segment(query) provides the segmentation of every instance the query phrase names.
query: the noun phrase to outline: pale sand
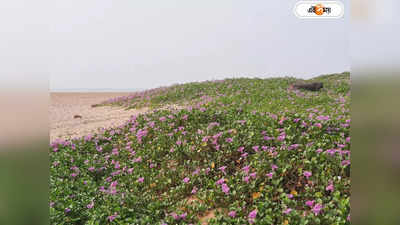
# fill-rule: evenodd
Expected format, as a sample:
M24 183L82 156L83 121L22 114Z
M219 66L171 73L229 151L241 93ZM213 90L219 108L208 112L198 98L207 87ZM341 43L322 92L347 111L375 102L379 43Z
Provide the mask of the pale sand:
M103 106L101 107L91 107L92 104L98 104L105 100L116 97L129 95L129 93L51 93L50 96L49 117L50 129L50 142L60 138L64 139L74 137L81 137L98 131L98 128L107 128L121 125L129 119L133 115L147 112L148 108L126 110L120 107ZM79 115L83 117L81 118L74 119L74 115Z

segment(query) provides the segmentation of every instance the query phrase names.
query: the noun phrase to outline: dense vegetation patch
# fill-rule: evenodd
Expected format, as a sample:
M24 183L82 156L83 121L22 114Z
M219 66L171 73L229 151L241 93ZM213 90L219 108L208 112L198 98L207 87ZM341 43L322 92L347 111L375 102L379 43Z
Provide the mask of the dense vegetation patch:
M185 108L178 110L156 110L150 113L133 117L122 126L77 139L56 141L50 145L50 215L52 224L201 224L326 224L349 224L350 199L350 156L349 73L317 77L313 79L324 82L324 90L316 93L291 89L289 85L297 81L291 78L257 79L230 79L219 81L177 85L167 88L156 89L102 103L130 107L156 107L168 104L184 104Z

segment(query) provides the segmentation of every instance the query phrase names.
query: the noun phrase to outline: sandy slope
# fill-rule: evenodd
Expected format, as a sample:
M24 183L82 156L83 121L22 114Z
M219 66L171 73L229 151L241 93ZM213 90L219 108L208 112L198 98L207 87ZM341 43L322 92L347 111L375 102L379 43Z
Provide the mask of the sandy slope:
M121 125L132 116L131 115L142 113L149 110L146 108L135 110L136 109L127 110L117 107L108 107L110 106L92 108L91 105L95 104L114 97L127 95L130 93L51 93L50 96L49 117L50 129L50 141L53 141L58 138L79 137L96 131L103 126L104 128ZM74 115L81 115L83 118L73 119Z

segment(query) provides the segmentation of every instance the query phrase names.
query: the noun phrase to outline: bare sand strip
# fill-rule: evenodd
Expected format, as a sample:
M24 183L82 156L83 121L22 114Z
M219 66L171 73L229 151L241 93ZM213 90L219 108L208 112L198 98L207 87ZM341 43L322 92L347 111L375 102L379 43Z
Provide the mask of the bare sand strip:
M59 138L63 139L68 138L80 137L92 133L97 132L99 128L107 128L121 125L129 119L133 115L147 112L149 108L135 109L128 110L118 107L112 107L108 106L100 107L91 107L92 104L96 104L111 98L128 95L131 93L114 93L51 93L50 96L49 117L50 129L50 142L51 142ZM81 116L81 118L74 118L75 114Z

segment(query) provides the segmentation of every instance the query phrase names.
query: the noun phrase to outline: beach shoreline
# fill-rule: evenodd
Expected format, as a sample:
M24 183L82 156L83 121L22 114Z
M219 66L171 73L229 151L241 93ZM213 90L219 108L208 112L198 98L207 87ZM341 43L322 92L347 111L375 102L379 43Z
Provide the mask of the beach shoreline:
M129 119L132 115L136 115L148 111L148 108L136 109L130 109L128 110L121 107L113 106L92 107L93 104L97 104L109 99L122 96L126 96L132 93L129 92L52 92L50 95L49 114L50 134L50 143L57 139L66 139L80 137L97 132L99 128L108 128L121 125ZM81 118L73 118L77 115L81 116Z

